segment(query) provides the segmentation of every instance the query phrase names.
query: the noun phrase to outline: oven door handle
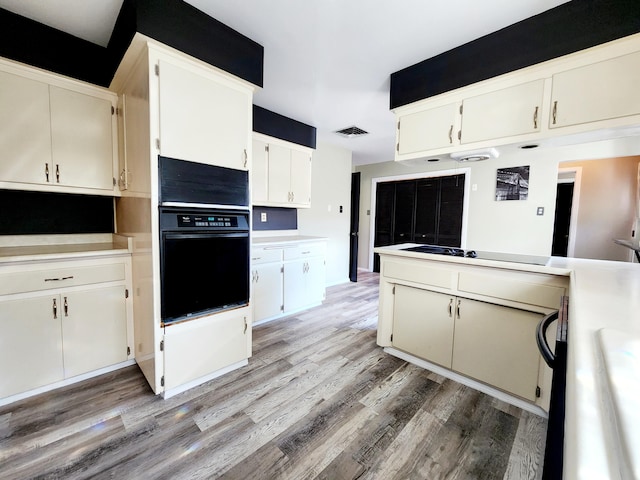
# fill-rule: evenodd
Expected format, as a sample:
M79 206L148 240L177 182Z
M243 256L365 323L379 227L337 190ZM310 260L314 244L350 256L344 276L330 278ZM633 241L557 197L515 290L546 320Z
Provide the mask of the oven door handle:
M549 367L553 369L555 364L555 356L550 348L546 338L546 332L551 323L558 319L559 311L555 311L543 318L539 323L536 329L536 339L539 350L543 358Z
M249 238L249 232L244 231L242 232L203 232L199 233L195 232L175 233L177 232L163 232L163 238L168 240L183 239L219 238Z

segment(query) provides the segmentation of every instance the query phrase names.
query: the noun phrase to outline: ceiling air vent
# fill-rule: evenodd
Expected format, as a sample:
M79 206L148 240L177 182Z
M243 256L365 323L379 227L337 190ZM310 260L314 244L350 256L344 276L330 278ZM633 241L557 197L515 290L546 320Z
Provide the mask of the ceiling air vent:
M359 128L355 126L351 126L337 131L334 133L350 138L361 136L368 134L368 132Z

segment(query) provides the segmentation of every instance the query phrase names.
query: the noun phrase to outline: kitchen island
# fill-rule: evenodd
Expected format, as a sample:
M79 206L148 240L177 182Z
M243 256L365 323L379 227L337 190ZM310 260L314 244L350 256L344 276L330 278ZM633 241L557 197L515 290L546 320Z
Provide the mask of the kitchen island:
M415 281L437 283L438 273L457 271L459 276L441 276L440 286L430 286L438 292L474 298L475 293L460 291L460 275L476 275L478 270L485 269L498 279L524 275L536 280L538 286L555 288L568 280L566 293L569 297L569 330L564 453L564 479L579 479L638 478L637 453L640 449L633 432L640 430L640 423L637 418L624 417L625 391L608 385L617 385L610 378L617 366L634 369L638 379L637 341L633 345L633 339L640 339L640 266L631 263L551 257L543 265L518 262L517 256L507 261L429 254L401 250L412 245L379 247L373 250L381 255L381 280L378 343L390 350L394 349L391 342L393 307L389 301L394 284L409 288ZM623 337L631 340L627 348L637 348L626 355L615 355L616 344L604 340L610 338L602 333L623 332ZM513 306L519 309L526 303L533 306L527 309L544 313L545 298L533 300L526 295L511 301L517 301ZM406 276L417 268L427 268L433 270L430 275L425 271L412 278ZM403 277L399 281L390 282L385 273ZM492 291L491 282L480 282L481 287ZM548 373L538 376L543 383L548 381ZM545 401L537 399L533 403L544 408ZM394 271L393 264L401 265L400 273ZM517 295L517 289L510 289L509 295ZM620 471L635 476L623 477ZM548 288L542 288L535 291L548 292ZM622 365L626 358L632 364ZM526 281L511 285L526 285ZM608 358L607 368L603 358ZM618 429L617 424L626 426ZM640 385L635 385L636 393Z

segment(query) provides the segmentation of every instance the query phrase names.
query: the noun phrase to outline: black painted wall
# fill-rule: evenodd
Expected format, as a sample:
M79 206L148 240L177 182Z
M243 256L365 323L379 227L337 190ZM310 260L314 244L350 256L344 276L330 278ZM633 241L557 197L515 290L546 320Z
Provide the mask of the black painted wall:
M253 131L312 148L316 149L316 128L253 104Z
M10 190L0 190L0 235L55 234L114 233L113 197Z
M108 46L102 47L0 8L0 56L105 87L109 86L117 68L135 33L139 32L259 86L263 86L263 66L264 48L257 43L181 0L124 0Z
M252 229L261 231L274 230L297 230L297 209L293 208L275 207L271 207L253 206L253 212ZM261 213L267 213L267 222L261 222Z
M640 31L640 0L574 0L554 8L399 71L391 74L390 108L394 108L529 66L636 33Z

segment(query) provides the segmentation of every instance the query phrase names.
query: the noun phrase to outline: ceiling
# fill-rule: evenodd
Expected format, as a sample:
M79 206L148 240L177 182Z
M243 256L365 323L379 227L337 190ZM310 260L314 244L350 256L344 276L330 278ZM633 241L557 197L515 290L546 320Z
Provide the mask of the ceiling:
M395 137L394 117L389 108L389 79L391 73L566 2L565 0L412 0L264 0L186 0L192 5L264 46L264 87L255 93L254 104L316 127L319 141L331 143L352 150L354 166L393 160ZM123 0L0 0L0 7L106 47ZM344 138L333 132L354 125L370 133L362 137Z

